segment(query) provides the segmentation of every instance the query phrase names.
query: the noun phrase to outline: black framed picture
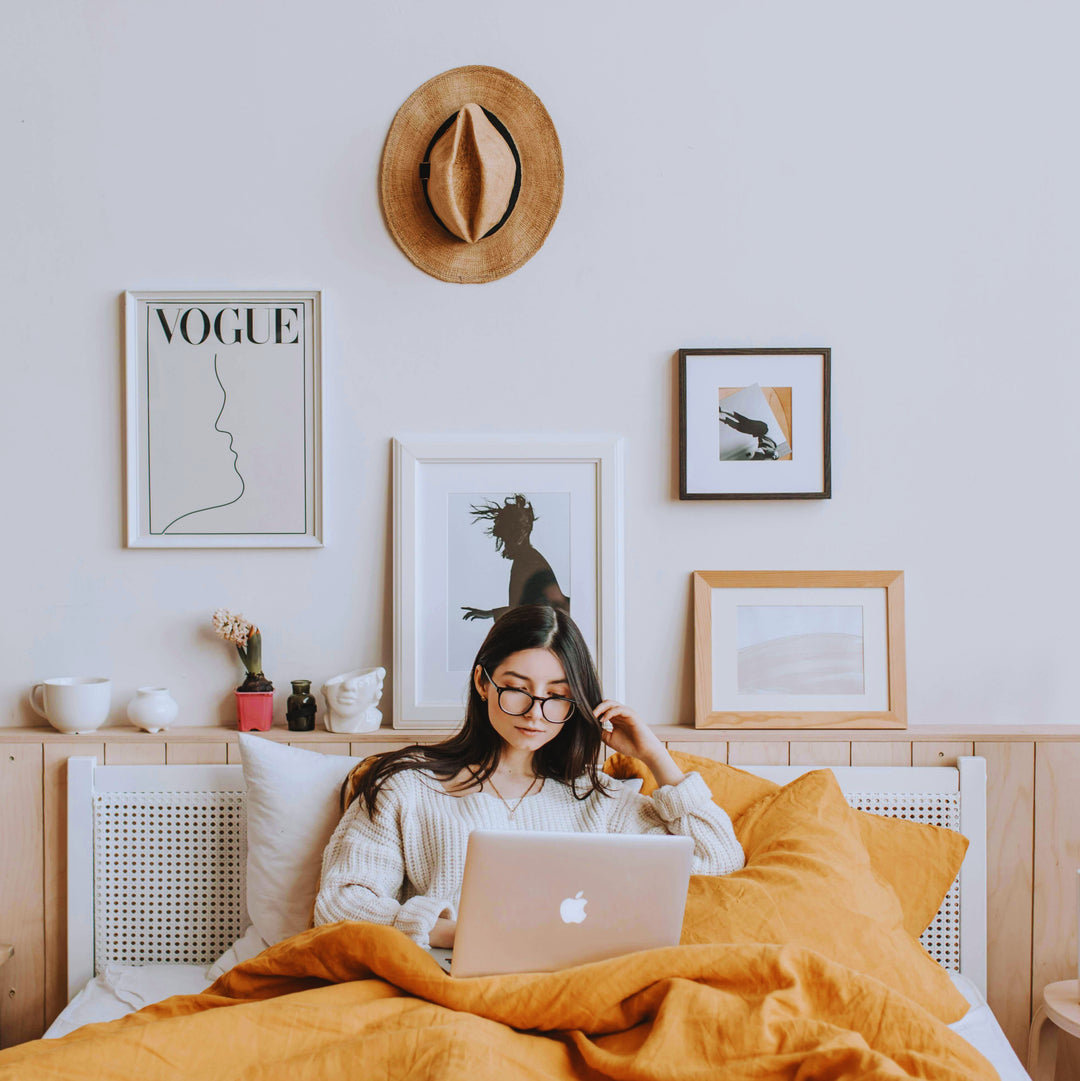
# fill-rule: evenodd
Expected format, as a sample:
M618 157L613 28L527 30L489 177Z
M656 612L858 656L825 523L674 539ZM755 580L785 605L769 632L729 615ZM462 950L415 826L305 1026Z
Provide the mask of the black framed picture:
M680 468L680 499L822 499L831 497L830 456L830 348L775 348L771 349L689 348L679 350Z

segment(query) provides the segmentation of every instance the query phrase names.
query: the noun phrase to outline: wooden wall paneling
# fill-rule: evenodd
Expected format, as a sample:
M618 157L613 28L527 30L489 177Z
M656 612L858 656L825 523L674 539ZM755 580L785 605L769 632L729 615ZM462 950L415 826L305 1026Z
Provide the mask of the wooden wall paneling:
M730 741L728 751L728 762L732 765L789 765L789 745L787 741L775 741Z
M850 766L851 745L846 741L821 741L817 742L801 741L792 741L789 746L789 760L791 765L828 767L826 766Z
M1035 763L1033 743L1007 742L976 742L973 751L987 761L988 955L988 1002L1021 1062L1026 1059L1028 1031L1031 1017L1031 956Z
M163 741L147 742L110 742L106 739L104 750L104 765L164 765L166 760L166 745Z
M957 756L972 756L974 746L972 742L953 741L941 742L920 742L912 743L912 766L955 766Z
M166 742L166 764L227 764L228 758L228 744L224 742Z
M1037 1006L1046 984L1077 977L1077 870L1080 866L1080 743L1037 743L1035 747L1034 888L1032 919L1032 1000ZM1080 1078L1080 1058L1078 1042L1066 1036L1059 1040L1057 1079L1062 1081Z
M43 753L41 744L0 743L0 848L0 918L3 922L1 938L14 946L14 955L0 970L0 1036L5 1047L41 1036L44 1027L45 923L43 886L44 862L42 829L43 813Z
M399 749L403 746L407 745L405 741L392 742L388 741L385 742L354 742L350 744L347 753L354 757L362 758L392 750Z
M43 764L43 817L45 949L45 974L44 987L45 1003L44 1026L48 1027L67 1003L67 892L66 869L67 847L67 759L72 756L92 756L101 764L104 759L104 744L79 742L61 743L50 742L44 745Z
M308 744L290 742L289 746L294 746L306 750L317 751L318 753L349 756L350 754L350 743L346 742L323 742Z
M851 743L851 766L912 766L912 742L890 741L859 741Z
M667 747L670 752L678 752L725 763L727 762L728 744L722 741L671 741L667 743Z

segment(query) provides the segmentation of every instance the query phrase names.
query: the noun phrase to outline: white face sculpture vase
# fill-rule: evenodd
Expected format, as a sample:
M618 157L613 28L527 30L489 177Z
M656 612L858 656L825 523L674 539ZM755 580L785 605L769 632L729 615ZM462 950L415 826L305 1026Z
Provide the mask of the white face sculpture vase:
M382 666L345 673L334 677L323 683L322 691L326 705L324 722L327 729L334 732L364 732L378 729L383 716L377 706L381 698L386 671Z

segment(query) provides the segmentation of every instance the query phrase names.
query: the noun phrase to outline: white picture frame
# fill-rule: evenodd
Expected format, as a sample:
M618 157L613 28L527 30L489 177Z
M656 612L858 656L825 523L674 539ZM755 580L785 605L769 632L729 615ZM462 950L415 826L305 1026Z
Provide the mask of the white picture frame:
M549 557L550 570L590 648L608 697L622 699L624 683L622 482L622 443L616 437L502 436L409 436L394 439L393 460L395 569L394 576L393 726L398 729L448 729L462 723L472 658L502 606L509 606L509 577L514 562L492 532L503 507L528 515L530 544ZM466 611L486 613L478 618L465 617Z
M126 546L159 548L322 547L322 428L321 403L322 304L320 290L254 291L125 291L126 463Z

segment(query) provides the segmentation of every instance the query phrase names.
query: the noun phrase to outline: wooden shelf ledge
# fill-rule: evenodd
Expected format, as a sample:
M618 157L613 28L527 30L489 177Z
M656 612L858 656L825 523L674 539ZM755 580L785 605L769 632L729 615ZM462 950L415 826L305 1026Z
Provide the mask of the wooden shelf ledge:
M725 742L742 741L765 742L918 742L952 740L991 742L1074 742L1080 739L1080 725L1010 726L917 726L904 729L857 730L853 729L698 729L685 725L654 726L654 731L663 742ZM116 725L80 735L59 732L48 726L0 727L0 743L143 743L236 742L237 729L230 726L175 726L159 733L148 733L128 725ZM401 730L385 726L372 732L360 733L337 733L319 729L309 732L294 732L278 726L257 734L278 741L296 744L343 743L432 742L450 735L455 730Z

